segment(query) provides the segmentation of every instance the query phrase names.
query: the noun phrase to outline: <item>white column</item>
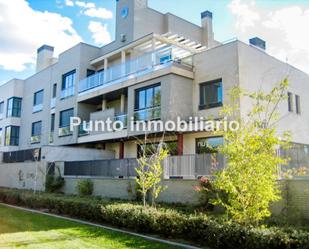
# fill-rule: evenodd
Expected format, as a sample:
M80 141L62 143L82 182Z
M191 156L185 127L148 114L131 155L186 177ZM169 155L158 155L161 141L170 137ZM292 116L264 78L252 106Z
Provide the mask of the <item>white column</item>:
M152 65L155 65L156 63L156 56L155 52L156 48L156 40L154 36L152 39Z
M122 51L121 52L121 61L122 65L121 74L124 75L126 74L126 64L125 66L126 58L126 51L124 50Z
M104 82L105 84L108 78L107 77L108 71L107 73L108 65L108 60L106 57L104 60Z
M120 105L120 110L121 114L124 114L125 110L125 104L126 98L125 94L121 94Z
M102 102L102 111L103 111L107 109L107 103L106 99L103 99Z

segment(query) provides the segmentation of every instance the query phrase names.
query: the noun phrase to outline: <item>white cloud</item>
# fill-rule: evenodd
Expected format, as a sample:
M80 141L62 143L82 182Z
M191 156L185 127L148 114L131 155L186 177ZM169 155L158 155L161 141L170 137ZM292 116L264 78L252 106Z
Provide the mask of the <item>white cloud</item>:
M74 2L71 0L65 0L65 4L66 6L73 7L74 6Z
M94 8L96 7L94 3L90 2L76 1L75 0L75 4L80 7L85 8Z
M86 15L91 17L95 17L103 19L110 19L114 16L113 15L112 11L108 10L104 8L90 8L86 10L83 13Z
M82 40L72 26L72 20L59 14L48 12L44 12L33 10L25 0L0 0L0 15L3 19L3 22L0 22L0 66L7 70L23 71L27 66L27 65L35 63L36 51L37 48L44 44L55 46L55 55L56 55L73 46Z
M110 43L112 41L111 36L112 35L108 32L107 25L108 24L102 25L102 22L90 21L88 27L89 31L92 33L92 37L95 43L100 46Z
M284 61L288 60L289 63L309 73L309 32L307 32L307 24L309 24L309 8L304 6L291 4L290 6L282 7L272 11L271 10L255 6L255 1L233 0L229 6L231 12L236 19L235 28L236 35L242 40L247 40L252 37L258 36L267 41L267 51L272 55Z

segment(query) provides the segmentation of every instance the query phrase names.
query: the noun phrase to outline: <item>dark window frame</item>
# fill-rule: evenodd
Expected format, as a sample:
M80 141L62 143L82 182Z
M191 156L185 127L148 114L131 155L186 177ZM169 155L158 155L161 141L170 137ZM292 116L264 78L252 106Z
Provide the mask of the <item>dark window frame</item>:
M161 83L158 83L154 84L147 86L141 88L135 89L135 99L134 110L137 111L146 110L152 108L161 106L162 95L161 94ZM147 93L146 95L147 90L152 89L154 93L156 87L160 87L160 99L159 104L154 104L150 106L147 106ZM139 106L140 100L139 93L143 91L145 91L145 107L141 108Z
M62 75L62 79L61 90L62 90L68 89L75 86L76 75L76 69L72 70L71 71L66 73ZM75 75L74 78L73 85L66 85L66 81L64 80L68 79L66 78L72 75Z
M220 79L217 79L205 82L199 84L199 110L204 110L223 106L223 82L222 78L218 78ZM219 95L217 91L217 97L218 101L215 103L206 103L206 99L205 101L204 96L202 93L204 87L210 86L215 84L219 83L220 83L221 95L221 99L219 102Z
M206 152L202 153L199 152L198 145L198 141L204 139L212 139L221 138L223 141L224 143L224 139L223 136L214 136L212 137L200 137L195 139L195 153L198 154L210 154L219 152L215 149L213 149L213 151Z
M2 101L0 103L0 114L2 114L2 118L0 116L0 119L2 119L4 118L4 107L5 103L6 102Z
M55 114L53 114L55 113L51 114L51 121L50 126L51 124L50 131L53 132L55 131Z
M31 136L41 136L42 134L42 121L36 121L38 122L33 122L32 125ZM40 124L40 132L38 133L35 132L35 127L36 129L35 125L37 125Z
M43 105L44 97L44 89L42 89L34 93L33 104L33 106L42 105ZM42 94L41 101L41 103L37 103L38 101L37 96L39 95L37 94Z
M9 117L21 117L22 102L22 98L18 97L12 97L7 100L7 108L6 112L7 110L6 116ZM19 103L14 101L16 100L20 101L19 104L20 104L19 107L14 105L16 104L14 103ZM10 101L12 101L12 107L10 107Z
M5 146L19 146L20 129L20 127L18 126L6 126L5 129ZM8 130L10 127L9 142L8 144L7 142L7 136ZM12 131L14 129L16 129L14 133L17 133L13 135L15 136L13 136Z
M57 94L57 83L54 83L52 87L52 98L56 98Z
M288 111L290 112L294 112L293 103L293 93L289 92L287 93L288 97Z
M301 114L301 105L300 96L296 94L295 95L295 106L296 114Z
M70 119L68 123L69 124L63 124L64 121L63 120L64 117L62 116L64 113L72 111L72 116L70 117L74 116L74 108L72 108L64 110L59 113L59 128L63 128L71 126L70 125Z

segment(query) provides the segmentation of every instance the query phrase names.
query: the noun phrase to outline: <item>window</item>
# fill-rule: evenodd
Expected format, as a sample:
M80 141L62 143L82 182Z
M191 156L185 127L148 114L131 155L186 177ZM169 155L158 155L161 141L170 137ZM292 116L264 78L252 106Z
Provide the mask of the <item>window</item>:
M60 112L60 120L59 127L61 128L65 127L69 127L70 125L70 118L74 116L74 110L73 108L71 109L65 110Z
M31 143L39 143L41 139L42 127L42 121L40 121L32 123L31 141Z
M219 80L216 80L200 84L200 102L199 109L201 110L215 107L222 106L222 79L217 79Z
M5 145L8 146L18 146L19 144L19 139L20 127L16 126L7 126L5 129Z
M2 145L2 141L3 133L2 128L0 128L0 145Z
M218 146L223 144L223 137L210 137L208 138L200 138L196 139L196 152L197 154L212 153L216 153L217 151Z
M52 94L52 98L56 98L57 92L57 83L56 83L54 84L53 85Z
M289 112L293 112L293 94L290 92L288 92L288 110Z
M55 126L55 114L51 114L51 126L50 131L53 132L54 132Z
M3 119L4 117L4 102L1 102L0 105L0 119Z
M138 120L149 120L156 119L160 118L161 112L160 108L161 102L161 88L160 84L156 84L149 87L143 88L136 90L135 95L135 118Z
M295 95L295 99L296 111L297 114L301 114L301 110L300 97L299 95Z
M35 93L34 92L33 108L33 112L38 112L42 110L43 108L43 100L44 92L45 91L41 90L39 91Z
M40 136L41 134L42 125L42 121L40 121L32 123L32 131L31 135L34 136Z
M8 98L7 105L7 117L20 117L21 115L21 107L22 99L17 97L13 97L9 99Z
M75 80L76 70L74 70L70 72L63 75L62 77L61 98L66 98L74 95L74 90Z

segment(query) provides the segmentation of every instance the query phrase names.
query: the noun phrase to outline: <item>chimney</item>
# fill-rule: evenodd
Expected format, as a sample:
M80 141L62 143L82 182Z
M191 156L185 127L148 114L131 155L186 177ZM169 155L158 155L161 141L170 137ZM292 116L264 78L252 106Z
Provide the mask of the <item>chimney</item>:
M213 15L212 12L208 11L208 10L201 13L202 34L202 38L204 43L207 47L212 47L214 43L214 39L213 26L212 19Z
M36 72L38 72L46 68L52 64L53 64L54 59L53 58L54 47L46 45L44 45L37 49L37 59L36 68Z
M266 50L266 42L258 37L254 37L254 38L249 39L249 44L263 50Z

